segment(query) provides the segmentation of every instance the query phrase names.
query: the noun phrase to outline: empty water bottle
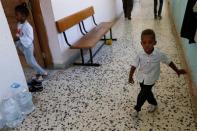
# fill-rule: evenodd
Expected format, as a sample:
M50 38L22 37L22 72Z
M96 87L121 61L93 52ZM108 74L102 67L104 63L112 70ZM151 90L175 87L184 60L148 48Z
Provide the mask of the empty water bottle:
M14 96L25 90L27 90L27 88L24 88L26 87L18 83L14 83L10 86L11 88L10 89L12 96Z
M26 115L30 113L35 109L34 105L32 101L32 96L30 92L24 91L22 92L18 94L17 93L16 100L18 103L20 109L23 115Z
M22 123L23 119L22 112L21 114L20 109L16 101L13 98L9 98L2 101L2 103L1 110L3 118L5 119L6 125L7 126L11 128L12 128L16 127Z
M0 129L4 128L5 124L5 120L4 120L2 115L1 114L0 112Z

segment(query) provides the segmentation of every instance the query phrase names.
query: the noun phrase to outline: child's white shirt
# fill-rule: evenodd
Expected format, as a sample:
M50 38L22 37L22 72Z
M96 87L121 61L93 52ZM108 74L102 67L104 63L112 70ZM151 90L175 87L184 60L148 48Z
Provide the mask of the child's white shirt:
M160 62L165 63L167 65L168 65L172 62L171 61L167 56L167 55L161 52L157 49L153 49L155 50L149 55L143 51L139 52L133 62L132 61L132 66L136 67L137 69L137 75L136 75L138 82L142 83L143 81L145 85L152 85L159 79L160 73Z
M22 23L24 24L18 23L17 28L17 34L16 34L19 38L22 45L27 48L31 47L33 44L34 37L33 30L32 26L28 23L30 22L25 21L27 22Z

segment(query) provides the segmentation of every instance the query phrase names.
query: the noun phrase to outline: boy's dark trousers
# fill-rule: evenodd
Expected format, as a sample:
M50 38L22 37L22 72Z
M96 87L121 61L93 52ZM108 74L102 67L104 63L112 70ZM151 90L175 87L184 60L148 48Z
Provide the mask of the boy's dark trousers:
M133 8L133 0L122 0L123 4L123 6L124 14L126 18L131 18L131 12Z
M155 84L151 85L144 85L144 83L140 83L141 90L139 94L138 95L137 100L137 104L134 108L137 112L141 111L141 108L145 102L147 100L149 104L153 105L157 105L157 103L156 99L155 99L153 94L152 92L152 88L154 85Z
M157 13L157 10L158 0L155 0L154 1L154 15L156 16L158 16L156 15L161 16L162 9L163 5L163 0L159 0L160 2L159 5L159 9Z

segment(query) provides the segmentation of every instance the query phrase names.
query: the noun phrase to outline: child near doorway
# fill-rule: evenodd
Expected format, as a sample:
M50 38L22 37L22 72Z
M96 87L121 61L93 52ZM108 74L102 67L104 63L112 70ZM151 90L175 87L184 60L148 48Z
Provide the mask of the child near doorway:
M157 49L153 47L156 45L156 40L154 31L150 29L147 29L143 31L141 35L141 44L143 48L143 51L140 52L135 59L132 64L131 71L130 69L129 83L134 83L133 77L134 71L135 73L136 68L138 68L137 77L137 79L140 84L141 89L139 94L138 95L137 99L137 103L135 107L134 106L135 112L134 110L133 116L138 116L138 112L141 111L141 108L145 102L147 100L150 105L149 110L149 112L154 112L157 107L157 102L151 90L155 83L159 78L160 72L160 62L164 63L172 68L176 73L179 77L181 74L185 74L187 72L183 69L178 69L174 63L163 53Z
M34 37L33 29L32 27L27 20L27 19L29 15L29 11L27 7L26 3L22 3L22 4L15 7L15 12L17 23L18 21L16 36L15 40L16 46L24 55L27 63L29 63L27 64L33 68L33 70L38 74L36 75L38 79L42 79L43 76L47 76L49 74L39 65L38 64L34 56L34 47L33 43Z

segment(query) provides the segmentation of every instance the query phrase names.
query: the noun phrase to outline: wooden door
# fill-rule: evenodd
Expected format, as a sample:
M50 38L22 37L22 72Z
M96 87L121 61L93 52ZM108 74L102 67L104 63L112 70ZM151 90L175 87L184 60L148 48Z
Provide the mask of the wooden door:
M17 23L15 16L15 6L16 6L24 2L26 2L28 6L29 4L30 6L29 2L30 4L29 0L1 0L4 10L5 14L7 18L8 22L12 35L13 37L16 33ZM33 18L32 13L30 13L30 15L28 19L29 22L32 26L34 30L34 55L38 63L43 67L45 67L42 53L40 48L40 44L38 38L38 36L35 29L35 26ZM19 51L18 52L18 53L21 63L23 67L27 67L28 66L25 59L24 55ZM29 5L30 9L29 7L30 12L31 12L31 8Z

